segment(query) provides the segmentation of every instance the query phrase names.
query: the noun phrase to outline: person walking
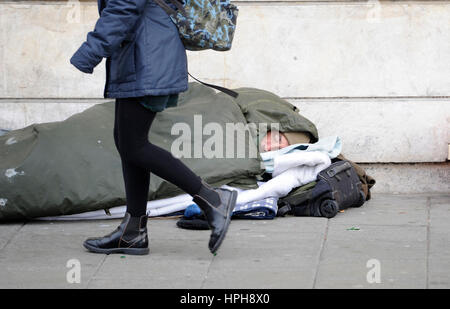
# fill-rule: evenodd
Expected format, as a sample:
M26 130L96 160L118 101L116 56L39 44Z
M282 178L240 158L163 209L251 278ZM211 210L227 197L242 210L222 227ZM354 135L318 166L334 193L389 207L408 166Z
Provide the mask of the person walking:
M187 167L183 162L176 158L169 152L151 143L148 138L148 133L157 113L177 105L178 94L188 90L187 56L177 28L163 9L152 0L98 0L99 15L94 30L88 33L86 40L70 59L71 64L84 73L92 73L95 67L106 57L106 80L103 97L108 98L115 98L115 107L114 140L121 159L127 206L125 217L117 229L104 237L88 238L82 245L91 252L107 254L118 253L140 255L149 254L146 207L149 190L150 172L170 182L192 196L195 203L202 209L212 231L208 245L211 252L215 253L221 245L229 226L237 195L236 191L212 187Z

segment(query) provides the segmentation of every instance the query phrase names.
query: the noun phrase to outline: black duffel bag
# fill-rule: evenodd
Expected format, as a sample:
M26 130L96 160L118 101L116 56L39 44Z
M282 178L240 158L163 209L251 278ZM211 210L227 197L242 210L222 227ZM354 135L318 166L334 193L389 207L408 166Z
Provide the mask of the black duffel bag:
M344 160L333 163L326 169L319 173L315 185L311 188L290 194L286 197L279 200L279 208L278 215L283 216L290 214L297 216L310 216L332 218L340 211L352 207L359 207L364 204L366 197L362 189L362 184L355 170L350 162Z

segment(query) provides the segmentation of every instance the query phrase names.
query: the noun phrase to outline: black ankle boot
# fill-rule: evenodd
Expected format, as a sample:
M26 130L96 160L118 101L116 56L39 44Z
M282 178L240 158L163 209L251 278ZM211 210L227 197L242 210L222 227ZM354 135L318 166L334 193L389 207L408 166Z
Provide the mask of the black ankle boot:
M148 245L147 222L147 215L139 217L133 217L127 212L122 222L116 230L106 236L98 238L89 238L83 244L85 248L92 252L108 254L115 253L121 253L133 255L144 255L149 253Z
M198 194L193 196L193 200L202 210L205 216L209 226L212 231L210 236L209 247L211 253L215 253L217 251L226 235L231 219L232 213L236 204L237 192L235 191L219 188L213 188L203 181L202 184L203 185ZM210 194L215 192L218 194Z

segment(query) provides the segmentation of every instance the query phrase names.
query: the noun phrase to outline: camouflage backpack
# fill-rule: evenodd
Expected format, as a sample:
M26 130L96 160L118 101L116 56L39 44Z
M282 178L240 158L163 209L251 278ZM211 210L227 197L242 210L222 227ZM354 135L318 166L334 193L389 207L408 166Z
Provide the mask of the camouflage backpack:
M211 49L219 51L226 51L231 49L232 42L234 34L238 12L238 8L227 0L153 0L165 10L177 27L179 31L181 39L187 50L195 51L200 50ZM174 5L178 9L176 10L165 1L167 1Z

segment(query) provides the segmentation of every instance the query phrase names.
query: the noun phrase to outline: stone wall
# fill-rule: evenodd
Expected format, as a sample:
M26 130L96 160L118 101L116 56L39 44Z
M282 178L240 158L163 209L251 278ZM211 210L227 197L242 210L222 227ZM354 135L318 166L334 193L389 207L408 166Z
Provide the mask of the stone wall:
M377 186L382 192L423 192L423 186L415 185L414 175L436 175L429 179L427 191L450 192L450 169L447 161L450 125L450 1L248 1L235 1L239 8L238 26L232 51L226 52L205 51L188 53L190 72L199 79L229 87L255 87L271 91L287 99L300 108L301 112L317 124L321 136L337 134L343 138L344 152L351 160L370 164L370 169L386 183L390 180L388 170L399 175L408 175L411 185L396 188L384 185ZM37 122L61 120L102 100L104 80L104 63L99 64L92 75L80 73L68 63L71 55L85 39L87 31L92 30L98 15L96 1L0 1L0 128L15 129Z

